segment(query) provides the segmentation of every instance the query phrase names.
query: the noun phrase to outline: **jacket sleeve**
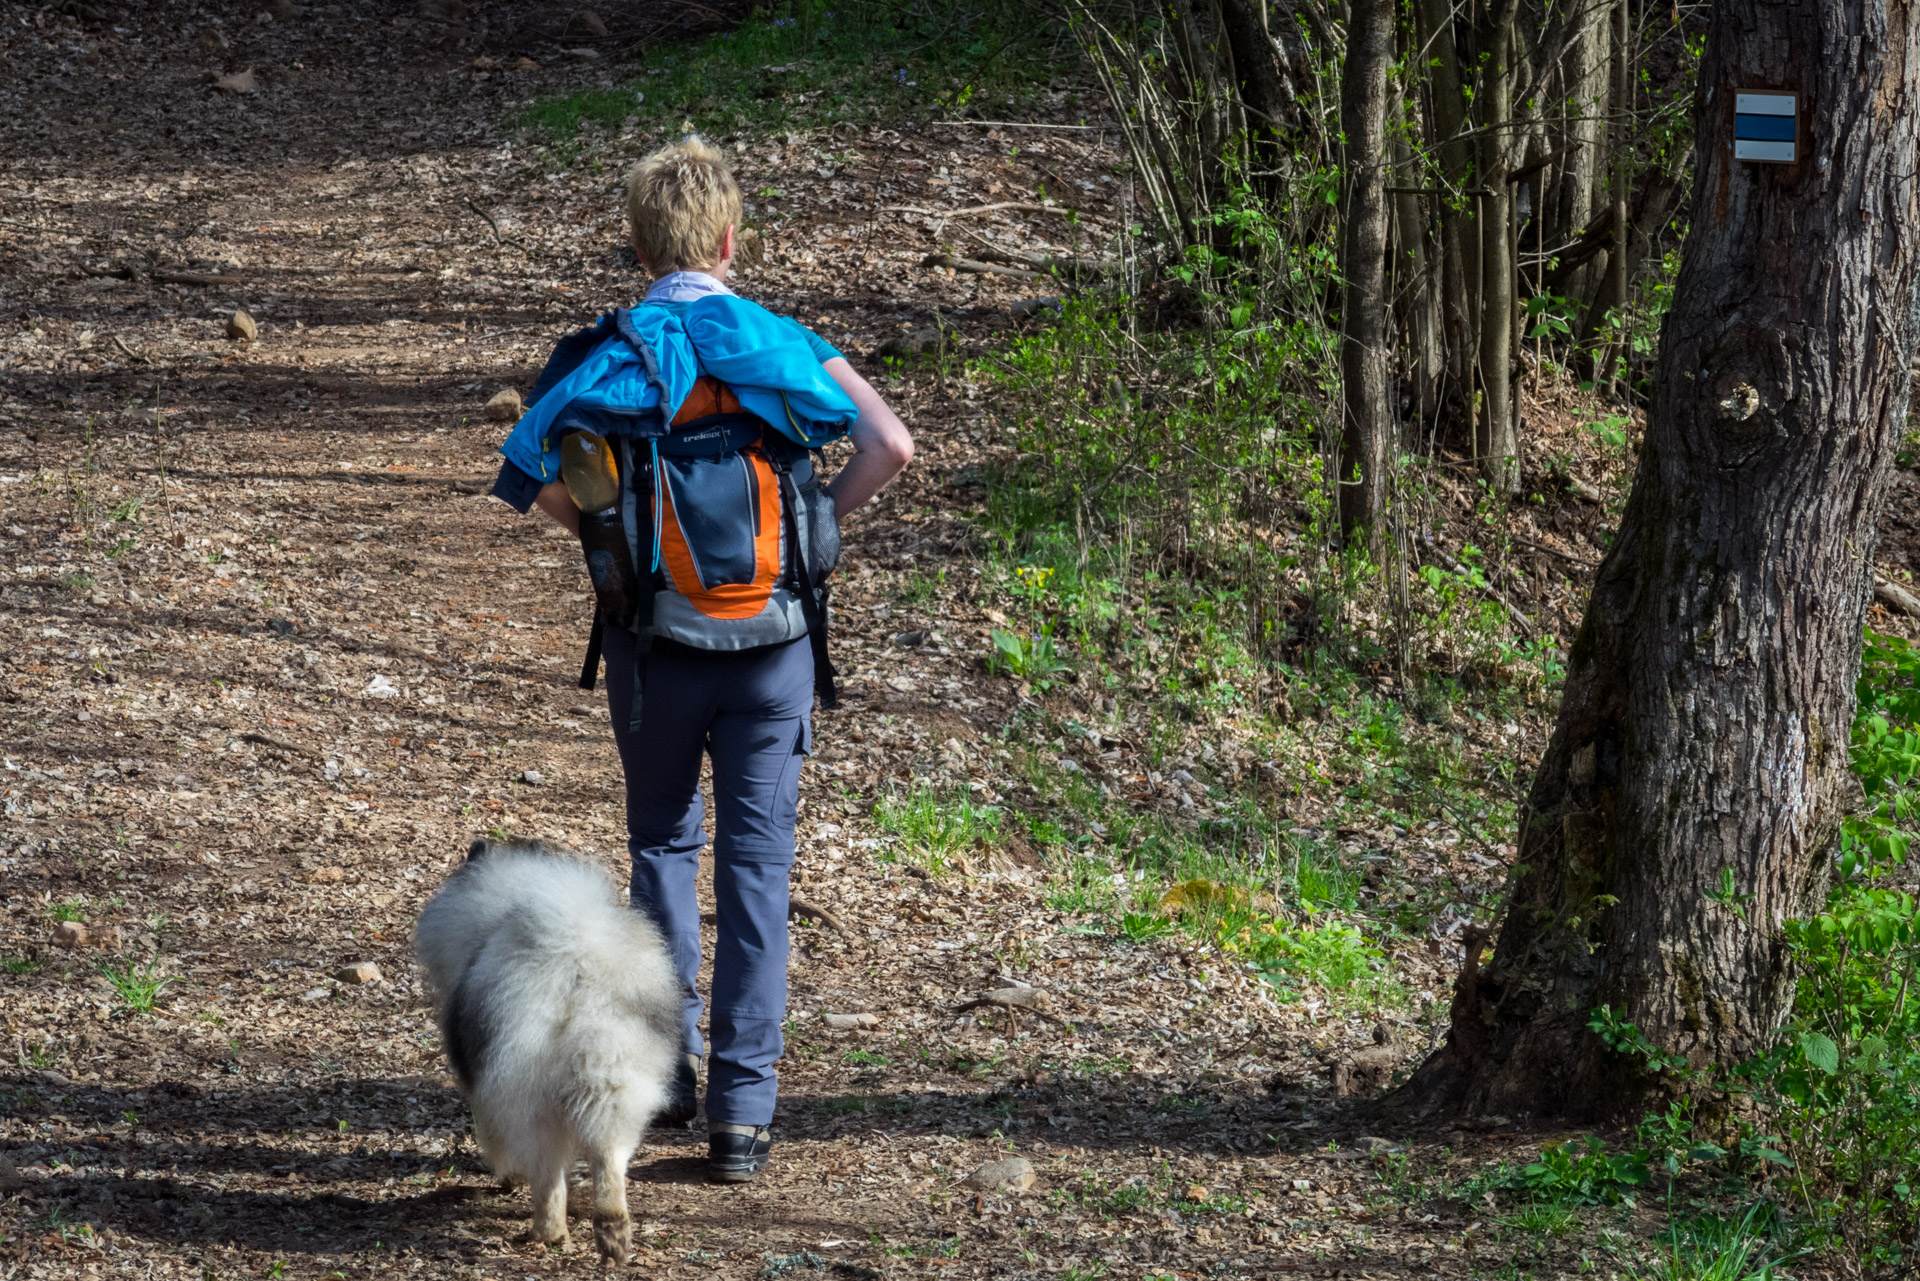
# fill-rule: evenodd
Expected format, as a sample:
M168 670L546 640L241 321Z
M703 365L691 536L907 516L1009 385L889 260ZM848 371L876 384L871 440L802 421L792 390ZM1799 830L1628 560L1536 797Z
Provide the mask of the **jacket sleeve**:
M500 471L491 492L523 516L530 511L543 485L538 479L524 471L512 461L503 459Z
M613 317L603 317L597 325L571 333L556 345L534 387L529 407L503 441L499 449L513 469L535 487L557 476L558 450L548 448L544 429L564 405L545 405L550 393L577 373L615 328ZM493 492L505 501L525 512L518 499L526 496L525 486L503 470Z
M800 322L790 317L780 317L783 321L797 331L804 338L819 364L823 364L833 359L842 357L843 353Z
M528 404L537 403L551 387L574 370L599 344L615 332L614 317L604 316L594 325L577 331L560 340L550 355L528 398Z

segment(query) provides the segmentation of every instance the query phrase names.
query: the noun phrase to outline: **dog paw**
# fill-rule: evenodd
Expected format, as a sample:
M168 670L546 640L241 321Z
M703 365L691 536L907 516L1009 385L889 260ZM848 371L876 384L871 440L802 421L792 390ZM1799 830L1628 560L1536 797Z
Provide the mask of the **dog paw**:
M594 1226L595 1242L601 1256L615 1264L623 1266L629 1262L631 1238L630 1221L605 1219L596 1221Z

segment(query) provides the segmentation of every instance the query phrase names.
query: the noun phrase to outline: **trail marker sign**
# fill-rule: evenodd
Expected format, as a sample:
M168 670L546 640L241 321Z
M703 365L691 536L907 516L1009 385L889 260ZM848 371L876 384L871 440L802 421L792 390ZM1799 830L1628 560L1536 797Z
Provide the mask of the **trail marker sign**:
M1798 160L1798 95L1790 92L1756 90L1736 92L1734 138L1734 159L1745 161L1792 164Z

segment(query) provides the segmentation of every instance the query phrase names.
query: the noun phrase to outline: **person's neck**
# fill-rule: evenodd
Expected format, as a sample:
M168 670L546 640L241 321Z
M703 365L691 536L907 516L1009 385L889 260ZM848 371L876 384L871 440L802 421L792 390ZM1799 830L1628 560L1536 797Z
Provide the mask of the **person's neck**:
M688 275L705 276L722 285L727 284L728 270L725 264L710 268L679 268L659 273L653 277L654 285L671 276Z

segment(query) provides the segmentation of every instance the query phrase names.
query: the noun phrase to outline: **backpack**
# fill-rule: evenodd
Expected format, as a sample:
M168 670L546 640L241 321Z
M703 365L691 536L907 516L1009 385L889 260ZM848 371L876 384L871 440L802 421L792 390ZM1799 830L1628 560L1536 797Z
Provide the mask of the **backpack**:
M670 420L659 410L611 414L599 398L584 397L559 409L549 431L560 443L561 473L582 512L581 540L597 602L579 687L594 688L606 625L637 631L643 652L658 637L701 650L736 651L809 637L814 656L816 693L825 707L837 705L837 687L827 648L829 576L839 561L840 539L833 501L820 484L813 452L744 407L732 387L704 371L697 376ZM657 367L657 357L624 313L617 313L615 330L638 351L644 368Z

